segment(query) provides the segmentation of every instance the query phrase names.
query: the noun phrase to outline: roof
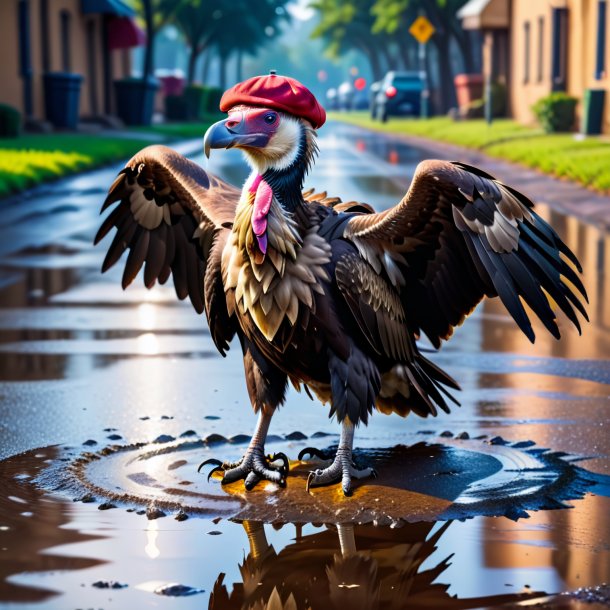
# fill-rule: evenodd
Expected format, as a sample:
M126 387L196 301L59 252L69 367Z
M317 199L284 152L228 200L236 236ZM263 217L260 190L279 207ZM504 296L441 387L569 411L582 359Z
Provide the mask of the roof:
M508 0L469 0L457 13L458 18L462 20L462 25L464 29L470 30L493 29L509 28L509 6Z
M110 14L123 17L131 17L135 15L135 11L122 0L81 0L81 7L83 14L95 14L97 13Z

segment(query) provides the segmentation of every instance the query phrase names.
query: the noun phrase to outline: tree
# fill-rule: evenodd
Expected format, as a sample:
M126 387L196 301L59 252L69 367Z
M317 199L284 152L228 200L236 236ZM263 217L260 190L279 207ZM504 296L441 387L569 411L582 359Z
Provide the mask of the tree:
M173 16L172 21L182 35L189 50L189 60L187 72L187 84L192 84L194 80L196 63L202 52L206 49L213 38L218 25L215 16L222 8L222 0L206 0L205 5L199 0L186 0L178 7Z
M178 10L185 0L135 0L136 7L143 16L145 25L147 39L144 57L143 76L143 80L146 81L154 74L154 43L156 35L173 17L174 13Z
M435 25L436 31L430 41L435 47L437 51L439 72L439 87L441 95L442 110L446 111L454 100L453 74L451 67L450 45L453 38L456 42L461 53L464 69L468 72L472 71L474 63L470 39L462 27L457 17L457 11L465 4L466 0L376 0L371 12L375 17L373 31L379 32L383 31L392 34L400 29L406 31L415 18L420 14L424 14Z
M312 37L321 39L325 42L327 52L330 57L337 57L352 49L358 49L368 58L375 81L381 79L384 73L392 64L388 50L387 37L377 35L372 31L375 19L371 11L375 0L355 0L349 3L339 0L314 0L310 6L319 12L320 22L313 32Z
M241 80L241 63L245 54L254 54L263 46L279 34L281 22L289 19L289 13L284 9L289 0L258 0L254 11L251 0L233 0L229 3L225 2L223 8L219 12L218 25L211 40L220 60L220 88L226 88L227 80L227 63L231 56L236 52L238 57L238 79Z

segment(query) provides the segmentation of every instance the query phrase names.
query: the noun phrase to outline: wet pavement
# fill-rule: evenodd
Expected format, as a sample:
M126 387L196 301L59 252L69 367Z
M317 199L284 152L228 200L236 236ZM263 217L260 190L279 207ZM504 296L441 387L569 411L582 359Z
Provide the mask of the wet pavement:
M538 212L554 226L583 263L591 321L580 337L564 319L559 343L536 324L537 343L532 347L496 301L482 304L433 359L462 383L461 407L434 419L377 415L356 436L362 459L384 461L392 452L400 457L377 484L364 481L347 501L334 489L304 495L304 479L295 475L285 493L269 484L249 498L238 485L226 490L194 472L196 463L207 456L239 457L256 421L248 402L238 346L224 359L216 352L204 322L188 304L177 302L171 286L146 291L139 281L122 293L119 266L104 276L98 274L105 250L92 248L99 207L118 166L43 187L25 199L1 201L4 223L0 230L0 454L0 608L280 608L277 598L287 608L493 608L497 607L608 608L610 573L610 362L610 237L602 230L541 205ZM430 155L403 142L331 123L322 130L320 158L307 184L384 209L404 195L417 162ZM285 407L273 419L269 451L285 451L292 460L309 444L325 448L336 442L337 425L326 418L327 409L292 391ZM237 151L219 151L206 163L195 141L181 147L210 170L237 184L246 178L246 168Z

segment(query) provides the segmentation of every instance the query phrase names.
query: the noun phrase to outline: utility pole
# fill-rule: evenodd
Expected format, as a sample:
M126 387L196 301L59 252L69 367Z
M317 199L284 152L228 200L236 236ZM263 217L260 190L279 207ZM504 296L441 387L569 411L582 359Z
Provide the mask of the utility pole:
M435 31L435 29L431 22L421 13L420 16L410 25L409 32L419 43L418 51L419 65L419 71L422 88L420 98L420 118L425 119L429 117L429 101L430 97L429 80L427 70L426 54L427 54L426 44Z

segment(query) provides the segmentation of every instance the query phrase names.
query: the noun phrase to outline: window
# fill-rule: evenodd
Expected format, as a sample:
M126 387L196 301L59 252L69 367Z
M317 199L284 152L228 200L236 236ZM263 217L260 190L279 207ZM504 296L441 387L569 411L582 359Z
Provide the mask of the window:
M65 72L71 72L71 59L70 36L70 30L71 16L68 10L62 10L60 13L61 50L62 64L62 70Z
M598 0L598 7L597 37L596 56L596 66L594 75L597 80L605 77L606 33L606 0Z
M540 16L538 20L538 46L537 69L537 82L542 82L543 80L544 64L543 66L544 58L544 17Z
M564 8L552 8L552 15L552 91L566 91L567 87L567 63L568 41L568 10Z
M527 84L530 80L530 24L528 20L524 24L524 77L523 82Z
M19 0L18 9L19 55L19 73L23 80L23 100L25 115L30 118L33 113L32 71L30 48L30 25L29 0Z

